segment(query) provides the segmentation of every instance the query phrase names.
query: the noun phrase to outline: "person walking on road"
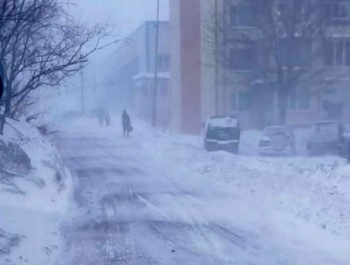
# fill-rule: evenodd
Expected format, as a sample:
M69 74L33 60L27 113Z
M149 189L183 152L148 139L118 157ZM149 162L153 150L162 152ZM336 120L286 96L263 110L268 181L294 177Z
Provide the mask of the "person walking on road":
M132 130L131 120L129 114L125 111L127 110L123 110L122 118L123 134L125 136L129 136L129 134Z
M106 109L104 117L106 125L106 126L110 126L110 115L108 110Z
M104 109L103 107L99 107L97 110L97 115L99 122L100 126L103 126L104 116Z

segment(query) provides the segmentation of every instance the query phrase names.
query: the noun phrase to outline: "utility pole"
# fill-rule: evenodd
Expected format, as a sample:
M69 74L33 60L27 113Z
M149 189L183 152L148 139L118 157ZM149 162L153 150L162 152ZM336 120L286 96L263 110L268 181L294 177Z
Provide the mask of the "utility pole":
M155 53L154 72L154 83L153 92L152 111L152 126L155 127L157 122L157 100L158 80L158 59L159 39L159 18L160 8L160 4L159 0L157 0L157 14L156 25L155 44Z
M218 80L219 82L218 72L219 74L218 67L218 51L219 53L218 46L218 2L219 1L215 0L215 15L214 13L215 19L215 112L217 116L219 113L218 101L219 101Z
M95 108L97 108L97 89L96 74L96 69L95 64L91 65L93 66L93 103Z
M83 67L83 63L81 63L80 79L81 93L81 111L84 115L85 111L85 95L84 78Z

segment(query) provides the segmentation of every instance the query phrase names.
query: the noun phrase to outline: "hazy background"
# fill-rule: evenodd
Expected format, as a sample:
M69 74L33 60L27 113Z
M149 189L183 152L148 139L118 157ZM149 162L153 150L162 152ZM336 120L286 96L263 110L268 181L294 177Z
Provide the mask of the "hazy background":
M116 39L123 39L129 35L141 25L145 20L156 20L156 0L71 0L74 4L70 9L73 16L84 24L107 23L111 25ZM108 66L108 61L113 60L112 54L119 44L115 44L102 51L98 52L92 56L88 66L83 73L83 81L85 89L86 108L92 108L95 104L95 94L94 89L99 90L104 82L103 78ZM62 112L71 111L79 111L81 108L80 97L81 77L78 75L67 81L63 88L54 93L54 98L51 93L46 100L42 101L42 107L50 110L54 117L60 116ZM160 20L169 20L169 0L160 0Z

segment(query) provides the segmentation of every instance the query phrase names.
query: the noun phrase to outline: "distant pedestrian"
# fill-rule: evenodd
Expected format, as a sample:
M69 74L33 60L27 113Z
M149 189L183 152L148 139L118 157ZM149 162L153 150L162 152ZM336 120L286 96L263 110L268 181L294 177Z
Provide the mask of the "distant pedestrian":
M99 107L97 110L97 115L99 122L100 126L103 126L104 116L104 109L103 107Z
M123 134L125 136L129 136L129 134L132 130L131 120L129 114L125 111L127 110L123 110L122 118Z
M105 117L105 122L107 126L110 126L110 115L107 109L105 112L104 119Z

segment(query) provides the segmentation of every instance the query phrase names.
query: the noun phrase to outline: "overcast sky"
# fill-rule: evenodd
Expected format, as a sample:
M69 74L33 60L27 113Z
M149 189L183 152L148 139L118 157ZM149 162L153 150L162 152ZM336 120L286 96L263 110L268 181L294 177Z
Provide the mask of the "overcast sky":
M108 21L115 27L117 32L122 35L126 35L130 33L140 25L145 20L156 20L156 6L157 0L73 0L77 4L76 11L76 16L80 18L84 21L88 21L93 23L100 22L102 23ZM168 0L160 0L160 10L161 20L165 20L169 18L169 11Z
M157 0L72 0L76 5L73 12L74 16L85 23L91 24L98 23L103 23L107 22L112 25L116 35L116 38L122 38L129 35L141 25L146 20L156 20L156 8ZM116 48L116 44L102 51L100 51L90 58L90 67L86 68L86 72L91 71L95 72L104 68L105 65L101 65L101 61L104 62L106 58L110 59L109 57ZM160 20L169 20L169 0L160 0ZM92 65L96 63L96 67Z
M101 23L109 22L113 27L117 38L122 38L129 35L141 25L146 20L156 20L156 6L157 0L70 0L76 5L70 8L70 10L76 19L88 24ZM90 58L89 66L84 71L84 85L88 91L92 85L93 80L95 80L99 83L104 83L103 74L108 67L105 61L116 48L116 45L103 51L100 51ZM76 108L79 108L79 98L80 92L74 89L72 93L77 95L67 97L63 94L64 100L59 96L57 100L60 109L63 109L62 101L71 108L74 108L71 106L78 104ZM169 20L169 0L160 0L160 20ZM77 75L69 80L68 85L70 89L80 87L80 76Z

